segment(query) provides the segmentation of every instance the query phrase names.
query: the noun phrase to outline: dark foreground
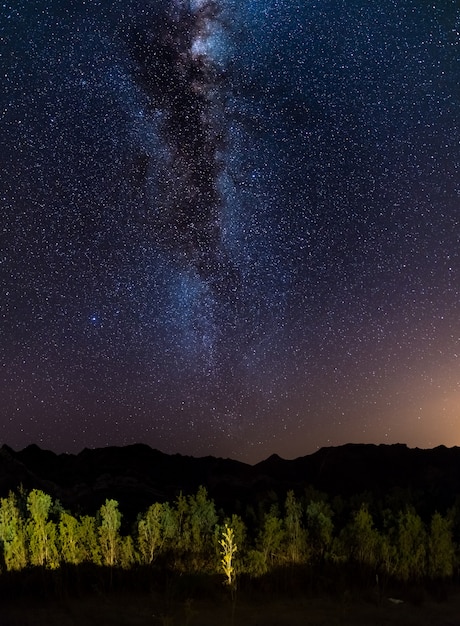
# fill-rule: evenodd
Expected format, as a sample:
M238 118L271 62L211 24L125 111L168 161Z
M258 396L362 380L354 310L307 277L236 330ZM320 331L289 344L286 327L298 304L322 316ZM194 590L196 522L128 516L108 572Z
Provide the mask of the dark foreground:
M460 626L460 590L442 601L437 601L428 596L415 604L411 601L397 602L384 598L380 603L371 597L364 599L346 597L295 598L254 595L237 597L234 605L229 597L195 600L189 599L169 603L164 595L128 592L118 593L90 593L77 598L65 598L46 602L36 598L26 601L16 601L12 598L2 600L0 626L224 626L394 626Z

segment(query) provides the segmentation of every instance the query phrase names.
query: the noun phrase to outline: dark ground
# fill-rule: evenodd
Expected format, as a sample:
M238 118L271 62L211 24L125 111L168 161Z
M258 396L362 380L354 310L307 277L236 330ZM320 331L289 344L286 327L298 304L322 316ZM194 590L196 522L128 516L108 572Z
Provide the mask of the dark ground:
M0 615L0 626L187 626L359 626L460 626L460 590L443 601L437 601L431 598L418 599L417 605L409 601L396 603L385 597L380 604L371 596L365 599L352 598L347 596L312 598L305 597L285 598L260 595L248 597L238 596L233 611L230 597L194 600L188 599L169 603L164 595L129 592L117 593L94 593L75 598L47 601L36 599L26 601L3 600Z

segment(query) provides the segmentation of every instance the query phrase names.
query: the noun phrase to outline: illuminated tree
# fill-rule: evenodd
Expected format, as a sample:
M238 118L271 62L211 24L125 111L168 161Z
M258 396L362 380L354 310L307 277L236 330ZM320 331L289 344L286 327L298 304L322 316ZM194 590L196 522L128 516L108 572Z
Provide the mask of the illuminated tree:
M221 563L222 569L226 577L227 584L231 587L235 587L235 570L233 564L233 557L238 548L234 540L234 531L226 523L219 542L221 546Z
M27 534L29 542L29 548L30 562L32 565L45 566L55 568L59 566L59 558L56 543L56 527L54 523L48 520L49 513L52 505L52 500L50 496L39 490L34 489L29 494L27 500L27 506L30 516L27 526Z
M422 520L414 511L407 510L404 512L400 512L397 519L397 525L395 533L395 541L397 560L396 573L399 578L405 581L412 580L417 580L423 577L425 573L427 536Z
M223 526L228 525L233 531L233 541L238 547L237 556L234 555L232 561L232 565L234 569L234 577L238 576L241 572L243 568L243 555L245 551L247 542L247 532L245 524L241 517L234 513L229 520L228 518ZM223 532L221 528L219 532Z
M137 525L137 541L142 564L152 564L156 554L162 550L166 542L174 536L176 529L176 525L174 516L168 504L155 503L151 505L145 514L139 518Z
M84 516L80 519L79 532L79 544L82 554L82 562L91 562L97 565L102 565L102 558L95 518L91 516Z
M59 542L61 558L64 562L76 565L82 562L84 553L80 544L81 531L80 530L80 524L77 519L68 512L62 511L60 516L59 527Z
M217 519L214 502L207 497L207 490L200 485L196 495L191 495L186 498L181 494L176 502L175 514L177 533L176 553L181 553L180 559L187 559L188 567L194 570L200 570L210 567L214 570L217 550L215 531Z
M102 557L102 563L112 567L116 564L119 556L120 540L119 531L121 524L121 514L118 509L118 502L112 499L107 499L104 505L101 506L100 511L101 522L98 530L99 532L100 545Z
M134 544L132 537L129 535L121 538L119 546L119 562L120 566L124 569L130 569L134 564L137 560L137 557Z
M3 549L3 559L7 570L22 570L27 564L27 559L26 540L23 521L20 514L15 494L10 492L7 498L0 499L0 542Z
M162 505L158 503L154 503L147 511L143 517L139 519L137 526L138 536L138 546L143 564L151 564L154 558L156 552L161 543L161 527Z

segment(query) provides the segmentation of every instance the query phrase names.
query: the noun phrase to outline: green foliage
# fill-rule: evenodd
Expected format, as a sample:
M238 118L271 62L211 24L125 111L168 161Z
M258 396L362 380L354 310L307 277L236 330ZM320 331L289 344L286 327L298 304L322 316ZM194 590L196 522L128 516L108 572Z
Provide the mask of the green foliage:
M119 549L119 563L120 567L127 570L131 568L138 560L134 544L132 537L129 535L120 538Z
M250 549L247 555L246 564L246 570L251 577L257 578L264 575L268 572L268 567L267 560L265 555L262 551L255 549Z
M176 549L182 551L186 551L190 549L191 545L191 535L188 500L181 492L176 500L174 512L175 518L175 524L177 528L176 545Z
M428 574L431 579L443 579L451 577L453 574L455 551L452 536L452 524L451 520L444 518L437 511L432 516L428 541L428 547L427 564Z
M332 512L329 505L323 501L311 501L308 505L306 511L307 528L310 546L313 557L316 562L322 561L325 557L329 548L332 544L333 534Z
M378 551L379 569L381 573L387 579L394 576L396 574L398 565L398 557L397 548L392 539L392 535L394 534L393 527L389 522L388 517L386 515L385 526L385 532L380 535L378 547Z
M456 564L456 547L453 537L454 517L433 513L428 529L414 509L407 508L402 511L387 510L378 518L383 527L378 531L366 504L359 505L347 522L343 513L340 527L335 532L332 508L320 494L305 506L290 490L287 494L282 515L275 503L267 512L267 502L259 503L260 517L252 516L249 530L241 517L235 514L223 520L217 515L214 503L203 486L193 495L180 495L172 506L167 503L153 503L136 521L133 536L121 533L121 515L116 501L107 499L100 509L96 518L87 515L77 518L39 489L0 499L0 572L20 570L30 565L54 569L65 563L77 566L85 563L130 569L139 563L155 568L167 558L168 566L178 572L201 573L223 572L232 592L237 576L244 573L252 577L264 576L278 567L295 566L300 568L308 563L310 572L323 574L339 564L352 564L348 570L361 585L374 584L376 572L382 585L390 578L394 581L417 582L426 579L447 580L453 577ZM271 493L270 502L276 498Z
M285 534L283 520L277 515L276 507L272 507L271 512L265 515L262 528L260 530L257 538L256 545L258 554L253 553L252 558L260 575L266 573L269 569L271 565L275 565L280 563L282 559L282 552L281 550ZM259 554L261 555L261 560Z
M104 505L101 506L100 513L101 522L98 530L99 532L100 546L103 564L112 567L116 564L119 557L120 543L119 531L121 524L121 514L118 509L118 502L112 499L107 499Z
M96 565L102 565L102 554L99 543L98 531L97 530L95 518L87 515L81 518L79 528L79 544L82 554L82 562L93 563Z
M59 528L59 544L61 558L64 562L76 565L82 562L84 558L84 551L80 544L81 533L79 521L68 512L62 511L60 515Z
M232 588L235 584L235 570L233 566L233 557L237 550L238 549L234 539L234 530L226 524L225 525L222 536L219 542L221 546L221 563L222 569L226 577L227 584Z
M50 496L39 490L34 489L29 494L27 500L27 506L30 516L27 526L27 531L29 551L29 560L32 565L45 566L53 569L59 566L59 556L56 541L56 525L47 519L52 505L52 500Z
M181 493L176 502L175 516L177 532L177 541L175 547L179 560L186 560L191 571L215 571L215 562L218 551L218 538L215 531L218 519L213 500L208 499L207 491L204 487L200 487L195 495L191 495L185 498ZM168 515L168 520L172 528L172 521Z
M352 519L341 533L341 541L347 560L352 560L361 565L372 567L376 566L379 556L379 534L374 527L372 516L369 512L366 505L361 505L360 509L353 514Z
M413 580L418 580L424 577L426 570L426 554L427 538L425 529L421 518L414 512L409 509L404 512L400 512L397 518L397 523L393 533L396 550L396 576L404 581Z
M145 514L138 519L137 528L137 540L140 557L142 563L147 565L152 563L156 555L162 551L167 544L174 536L176 532L176 520L172 510L168 504L155 503L151 505Z
M139 519L137 527L138 533L138 545L142 563L147 564L151 564L154 558L155 554L162 542L162 504L156 503L151 506L143 517Z
M24 528L24 522L17 504L17 498L11 491L7 498L0 499L0 540L3 551L3 555L5 566L8 571L23 569L27 564L27 557L26 538Z
M218 520L213 501L207 499L207 490L201 486L198 490L196 496L190 496L188 501L189 509L190 523L192 546L192 550L199 553L204 553L209 545L209 541L214 535L213 530Z
M296 498L292 490L287 493L285 504L285 543L286 557L288 562L294 564L298 564L304 561L307 556L307 534L302 522L302 517L303 513L302 504Z
M243 555L245 554L247 547L247 531L245 523L239 515L233 514L230 519L226 520L225 524L231 527L233 531L235 544L239 547L236 556L234 555L232 562L235 572L235 576L238 576L243 570Z

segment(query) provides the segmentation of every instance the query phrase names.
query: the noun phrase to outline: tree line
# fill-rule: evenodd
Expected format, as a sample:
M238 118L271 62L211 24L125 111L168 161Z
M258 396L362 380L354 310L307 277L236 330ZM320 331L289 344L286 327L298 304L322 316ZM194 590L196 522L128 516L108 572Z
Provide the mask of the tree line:
M155 502L129 526L122 525L122 517L117 500L107 499L95 515L77 515L65 509L48 494L36 489L26 492L21 489L0 499L0 573L19 571L36 566L54 571L66 565L78 566L87 563L126 571L142 566L160 570L166 567L172 572L218 574L233 587L239 578L257 579L283 568L306 567L312 574L344 568L364 583L375 580L409 582L451 580L458 572L460 553L454 535L457 524L455 507L443 515L437 511L425 520L409 505L401 510L385 509L374 515L366 502L356 506L340 524L340 516L325 496L318 494L297 496L290 490L281 504L275 501L247 511L245 516L219 511L203 486L194 495L179 494L174 502Z

